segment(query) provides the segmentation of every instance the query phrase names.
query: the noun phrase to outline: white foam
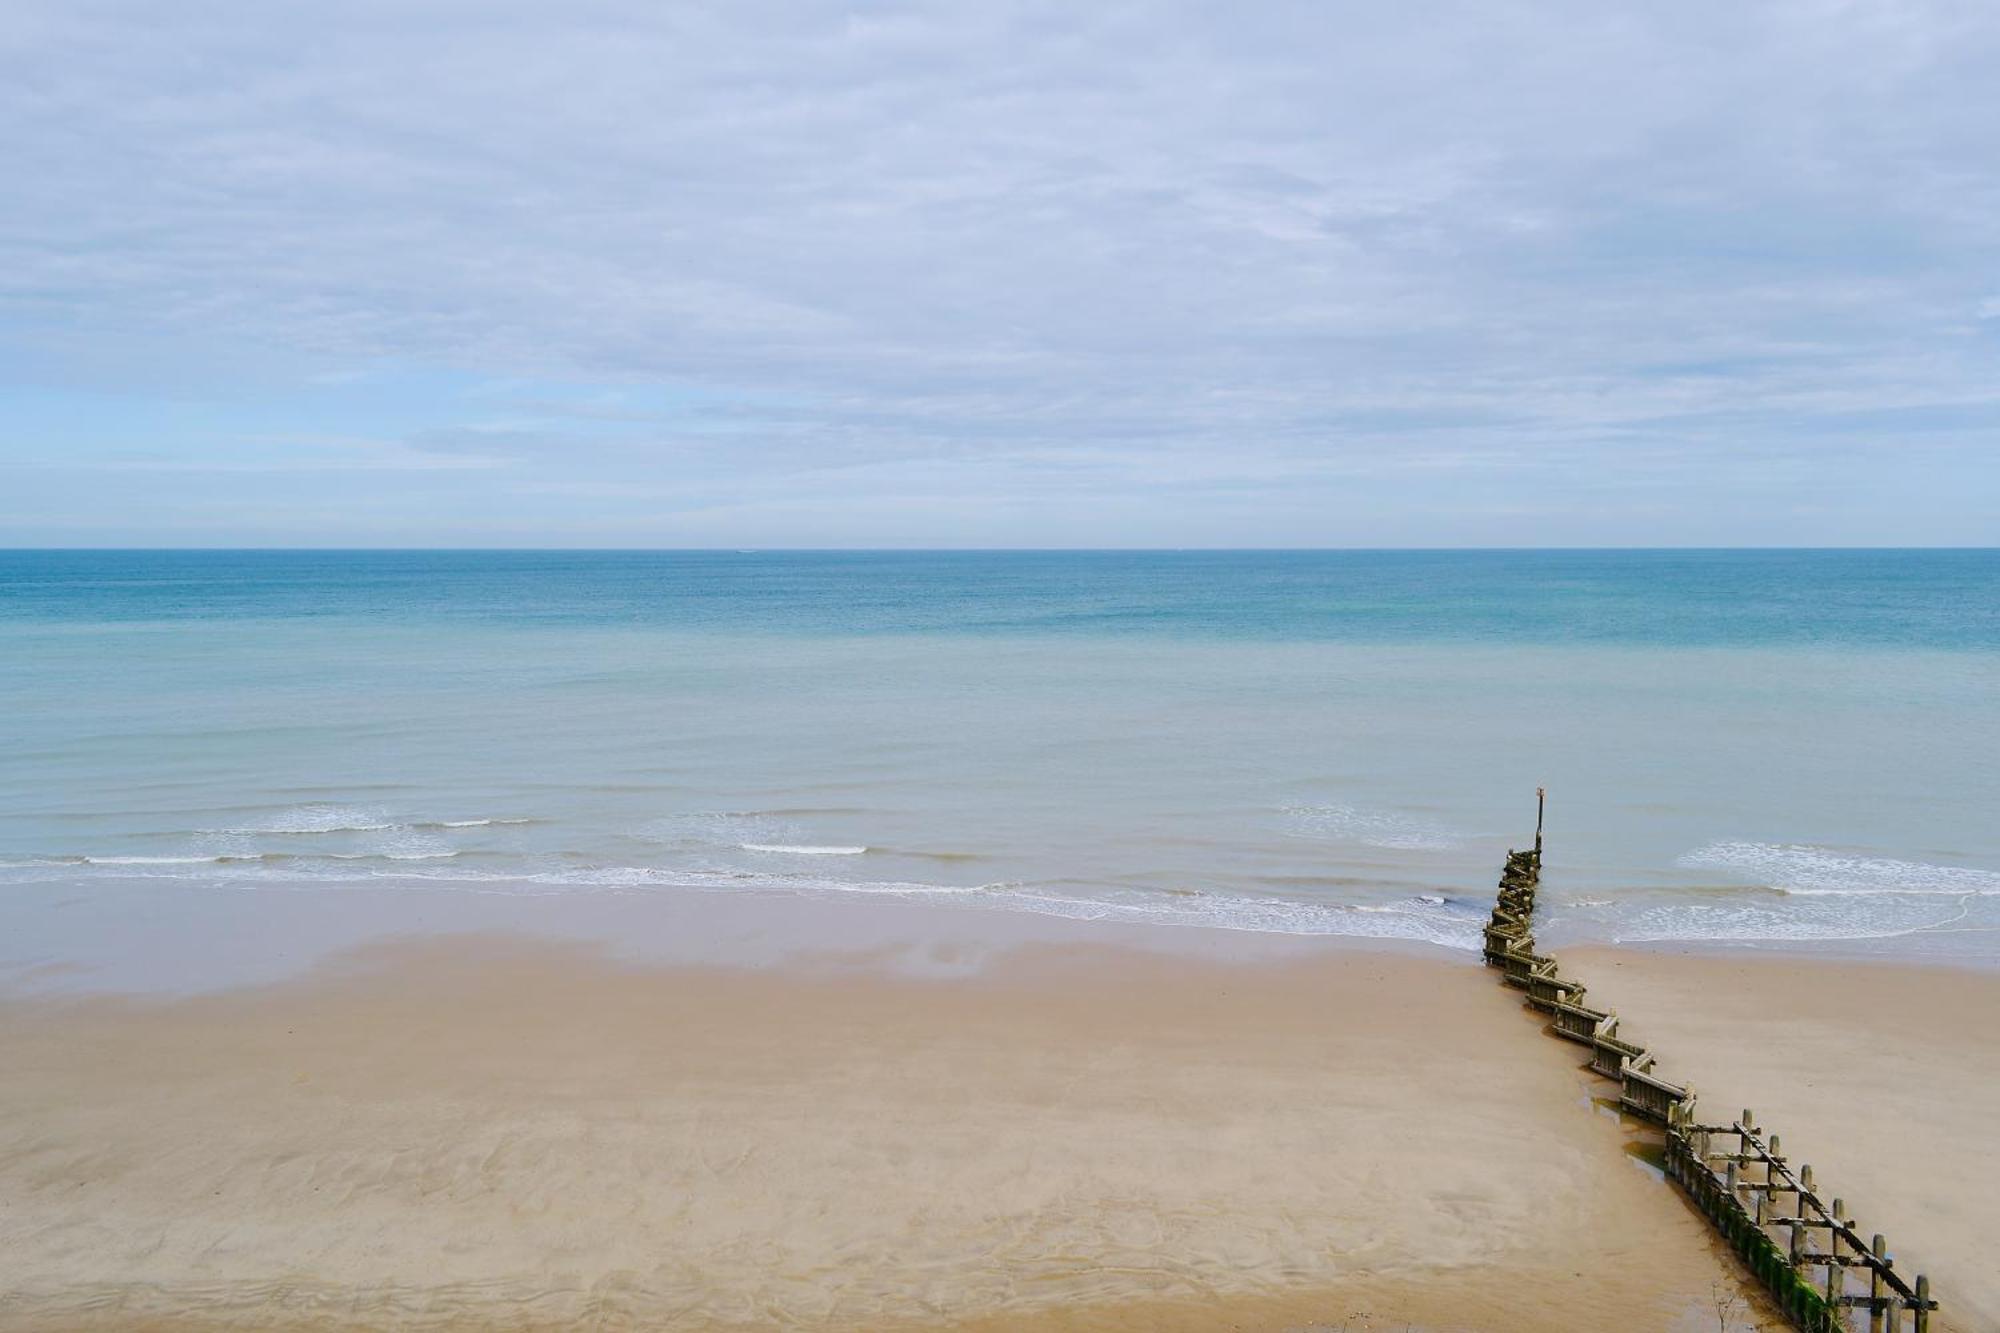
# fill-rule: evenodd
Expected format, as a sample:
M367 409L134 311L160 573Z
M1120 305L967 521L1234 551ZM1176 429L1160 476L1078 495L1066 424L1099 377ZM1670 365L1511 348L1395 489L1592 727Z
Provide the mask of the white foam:
M334 872L331 858L307 858L319 866L308 871L290 857L282 868L265 863L219 867L219 873L234 884L303 889L388 879L467 891L539 894L584 891L690 890L786 894L822 898L849 896L885 897L965 909L1023 912L1072 920L1215 929L1299 936L1330 936L1406 940L1471 951L1479 946L1478 920L1472 915L1424 898L1361 906L1240 895L1134 890L1075 892L1007 882L975 885L834 879L821 876L668 869L632 866L580 867L522 875L455 867L443 873L418 869L390 871L378 857L351 862L354 872Z
M744 843L739 845L742 850L756 852L801 855L858 855L866 853L869 849L865 846L843 845L803 845Z
M687 812L653 819L634 830L636 836L655 842L685 846L702 846L739 849L748 844L778 845L805 831L796 825L760 814L733 812Z
M36 858L0 863L0 868L75 867L130 868L184 866L221 867L227 874L239 874L248 870L281 867L310 880L322 873L307 868L318 862L401 862L454 859L461 852L424 850L347 853L318 853L307 855L287 853L227 853L212 855L161 855L81 856L65 858Z
M219 863L225 859L217 856L111 856L107 857L85 856L80 858L83 863L94 865L155 865L178 864L210 864Z
M1113 920L1133 923L1314 937L1323 936L1404 940L1469 951L1481 946L1478 921L1414 899L1395 904L1341 905L1232 895L1135 893L1117 898L1053 894L1024 888L996 890L989 905L1079 920Z
M1459 846L1462 838L1447 828L1427 820L1384 811L1365 809L1344 803L1287 807L1284 812L1293 834L1399 850L1445 850Z
M850 896L883 897L968 909L1022 912L1068 919L1304 936L1339 936L1420 941L1467 951L1479 947L1478 919L1433 894L1362 906L1270 896L1138 889L1076 889L1010 882L965 885L879 880L845 880L824 875L612 865L568 866L535 872L480 869L453 860L459 853L424 847L326 854L262 853L217 856L101 858L63 863L71 874L88 874L101 864L106 874L201 880L237 887L295 891L396 883L467 892L541 894L583 891L638 891L687 890L786 894L823 898ZM801 845L767 844L783 851L797 851Z
M1760 892L1717 897L1712 891L1696 901L1660 903L1638 912L1616 932L1618 940L1631 942L1689 940L1849 941L1892 938L1951 927L1967 918L1974 900L2000 895L2000 874L1978 869L1855 855L1812 845L1724 841L1704 846L1677 859L1683 867L1716 869L1756 886Z
M1935 898L1894 897L1843 903L1797 904L1792 906L1684 904L1658 906L1642 911L1614 935L1614 942L1729 941L1852 941L1893 938L1951 926L1968 915L1963 901L1940 901Z
M229 834L261 834L310 835L349 832L369 832L395 829L403 826L389 820L380 811L333 805L315 804L292 808L264 823L202 832Z
M2000 896L2000 872L1883 858L1854 856L1808 845L1727 841L1714 843L1680 857L1678 864L1689 867L1714 867L1792 895L1870 896L1877 895L1959 896Z

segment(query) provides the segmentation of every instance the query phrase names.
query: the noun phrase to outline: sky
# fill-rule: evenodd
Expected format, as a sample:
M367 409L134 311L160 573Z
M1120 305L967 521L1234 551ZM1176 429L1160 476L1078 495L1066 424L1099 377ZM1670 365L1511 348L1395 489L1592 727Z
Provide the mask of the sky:
M8 0L0 32L0 546L1226 547L2000 544L2000 14L1990 0L1566 0L1381 3L899 3L427 0L295 6L260 0Z

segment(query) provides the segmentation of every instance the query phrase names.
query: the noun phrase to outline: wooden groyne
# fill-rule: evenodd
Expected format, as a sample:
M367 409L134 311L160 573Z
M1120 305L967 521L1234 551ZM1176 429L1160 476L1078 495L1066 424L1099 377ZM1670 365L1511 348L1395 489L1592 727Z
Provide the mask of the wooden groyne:
M1543 847L1543 794L1540 790L1533 850L1508 852L1494 909L1484 932L1484 962L1502 971L1504 984L1526 991L1525 1004L1549 1016L1548 1033L1589 1048L1588 1068L1619 1085L1619 1105L1627 1112L1663 1127L1665 1174L1711 1222L1793 1324L1809 1333L1842 1333L1855 1329L1848 1312L1866 1310L1868 1333L1928 1333L1931 1312L1938 1308L1925 1275L1905 1283L1880 1233L1865 1242L1841 1199L1823 1200L1808 1164L1793 1172L1776 1133L1766 1134L1748 1108L1729 1125L1700 1123L1693 1086L1669 1081L1658 1072L1655 1054L1622 1030L1616 1013L1585 1005L1585 985L1562 976L1555 957L1536 952L1533 924Z

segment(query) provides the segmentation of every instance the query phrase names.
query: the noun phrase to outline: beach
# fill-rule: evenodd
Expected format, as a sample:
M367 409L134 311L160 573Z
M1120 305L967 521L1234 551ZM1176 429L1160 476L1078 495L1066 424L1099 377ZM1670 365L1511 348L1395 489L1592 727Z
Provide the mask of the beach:
M0 1333L2000 1333L2000 77L2000 2L1579 5L697 3L188 5L12 0L0 21L0 247Z
M1389 1329L1712 1328L1774 1321L1580 1061L1477 962L1502 859L1533 836L1537 786L1551 797L1536 939L1721 1119L1748 1105L1943 1302L1936 1329L2000 1330L1992 1236L2000 852L1995 828L1992 553L1586 552L1477 553L0 552L0 1198L0 1325L10 1328Z
M0 1235L6 1328L1216 1328L1715 1328L1717 1293L1756 1303L1701 1221L1636 1153L1641 1134L1603 1106L1604 1086L1485 970L1444 954L1324 944L1289 958L1161 949L1157 935L1081 925L1002 950L955 974L918 975L881 949L802 951L780 966L658 964L622 958L600 945L496 932L389 938L339 954L286 981L171 996L15 995L0 1007ZM1577 957L1677 1069L1756 1106L1934 1274L1953 1329L2000 1328L1978 1241L1990 1228L1992 1065L1958 1043L1992 1037L1919 1020L1943 1000L1971 1017L2000 1013L2000 984L1987 975L1879 967L1844 988L1873 998L1822 1031L1809 962L1730 963L1604 951ZM1806 1076L1872 1041L1890 1041L1927 1076L1926 1103L1943 1108L1881 1168L1864 1134L1892 1126L1874 1078L1845 1079L1838 1097ZM1790 1024L1799 1066L1774 1063L1731 1017L1748 995Z

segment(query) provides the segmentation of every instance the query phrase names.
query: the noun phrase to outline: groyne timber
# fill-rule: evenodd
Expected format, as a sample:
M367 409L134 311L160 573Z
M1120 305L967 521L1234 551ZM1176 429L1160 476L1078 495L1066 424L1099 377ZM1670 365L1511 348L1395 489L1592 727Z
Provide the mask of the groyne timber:
M1584 984L1562 975L1557 959L1537 951L1533 930L1543 851L1543 792L1539 791L1534 848L1508 852L1493 912L1484 930L1483 957L1507 985L1526 992L1525 1005L1549 1016L1548 1034L1589 1048L1588 1069L1618 1085L1618 1104L1625 1112L1661 1127L1665 1175L1715 1227L1787 1319L1807 1333L1859 1333L1851 1315L1865 1312L1867 1333L1929 1333L1931 1313L1938 1308L1924 1274L1906 1283L1881 1233L1865 1241L1841 1198L1824 1199L1807 1164L1793 1171L1778 1134L1758 1125L1749 1108L1730 1124L1702 1123L1692 1085L1670 1081L1659 1072L1657 1056L1622 1027L1615 1012L1586 1005Z

